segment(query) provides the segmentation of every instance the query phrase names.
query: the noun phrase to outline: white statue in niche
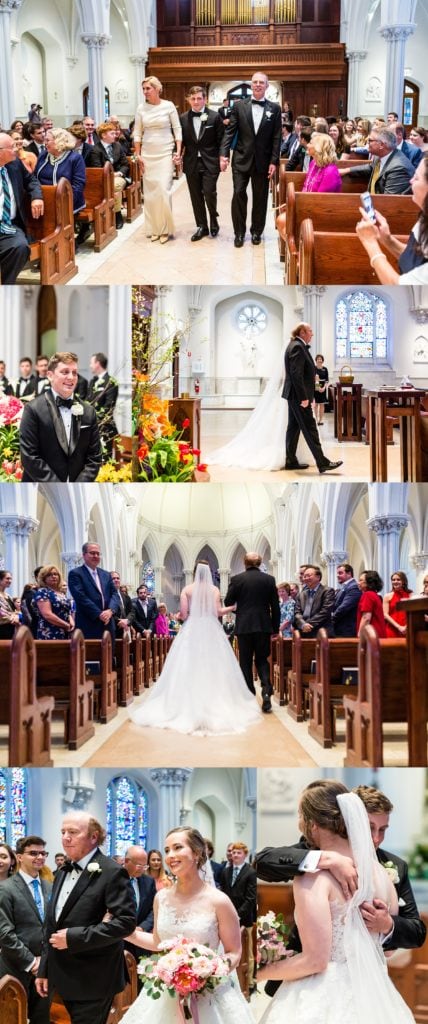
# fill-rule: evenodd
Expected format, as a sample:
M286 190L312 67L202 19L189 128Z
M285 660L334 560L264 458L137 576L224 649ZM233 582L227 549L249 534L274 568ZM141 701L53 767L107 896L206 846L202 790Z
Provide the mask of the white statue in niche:
M255 370L257 360L259 352L257 344L254 338L251 337L245 340L243 338L240 342L240 352L244 368L244 372L253 371Z
M366 88L365 99L369 102L376 102L381 101L382 97L382 87L381 80L376 76L372 76L369 80Z
M280 768L271 768L269 769L263 769L259 774L259 795L258 802L259 810L286 813L294 813L296 805L295 797L293 787L290 781L290 774L288 769Z
M414 340L413 353L413 363L428 363L428 339L424 335L420 335Z

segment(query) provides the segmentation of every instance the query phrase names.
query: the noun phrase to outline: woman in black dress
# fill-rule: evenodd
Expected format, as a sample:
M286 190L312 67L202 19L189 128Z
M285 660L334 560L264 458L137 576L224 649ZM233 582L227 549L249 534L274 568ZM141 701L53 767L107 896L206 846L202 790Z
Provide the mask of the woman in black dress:
M316 421L318 425L323 425L324 408L327 403L327 386L329 379L328 371L324 364L324 358L320 353L315 356L316 371L315 384L315 405L314 409Z

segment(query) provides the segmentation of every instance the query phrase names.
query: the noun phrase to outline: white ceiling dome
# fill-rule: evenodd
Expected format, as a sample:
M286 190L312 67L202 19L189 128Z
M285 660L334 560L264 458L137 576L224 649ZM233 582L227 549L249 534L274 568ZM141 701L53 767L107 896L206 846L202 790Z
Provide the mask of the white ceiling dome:
M140 515L145 525L169 533L191 532L203 534L207 536L219 533L243 531L256 528L272 520L274 502L283 490L283 486L268 486L261 484L248 485L244 484L158 484L147 484L140 497L136 486L132 487L132 495L138 506Z

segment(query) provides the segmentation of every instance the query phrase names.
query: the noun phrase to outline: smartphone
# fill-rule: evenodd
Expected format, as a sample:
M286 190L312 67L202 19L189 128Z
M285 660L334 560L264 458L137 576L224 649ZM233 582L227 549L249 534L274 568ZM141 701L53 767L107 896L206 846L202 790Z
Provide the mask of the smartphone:
M373 206L372 197L369 192L364 192L361 196L362 203L365 211L371 220L375 223L376 219L375 211Z

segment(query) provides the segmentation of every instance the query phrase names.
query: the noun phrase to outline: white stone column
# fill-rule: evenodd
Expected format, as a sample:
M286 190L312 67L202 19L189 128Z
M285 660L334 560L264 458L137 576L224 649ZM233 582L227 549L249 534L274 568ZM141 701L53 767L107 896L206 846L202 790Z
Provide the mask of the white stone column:
M352 118L358 115L361 108L360 93L360 71L362 62L366 59L368 50L357 50L355 51L348 51L346 55L349 63L348 80L347 116Z
M228 589L230 576L230 568L223 569L219 568L220 584L220 591L222 596L225 595Z
M390 578L392 573L400 568L400 560L399 547L401 531L407 528L410 517L406 514L386 514L384 515L377 515L367 520L368 528L376 534L378 545L376 561L376 567L383 581L383 593L388 592L390 588Z
M5 554L4 558L5 566L11 573L13 577L13 592L19 594L28 580L32 575L34 567L29 565L28 548L28 539L31 533L35 532L39 526L38 521L26 515L0 514L0 527L5 537Z
M61 558L64 568L65 579L68 580L69 572L73 569L78 567L82 562L82 555L81 551L74 551L70 552L61 552Z
M158 598L162 591L162 575L164 568L163 565L153 567L155 576L155 594Z
M5 130L9 127L16 115L13 85L11 28L11 19L12 11L17 10L21 7L22 0L0 0L0 121Z
M193 581L193 569L185 569L183 570L184 580L184 585L186 586L192 583ZM177 578L179 577L175 577L175 579Z
M83 34L81 37L88 50L88 76L89 90L88 111L94 119L97 125L105 120L105 85L104 72L103 49L110 41L111 37L106 34L99 34L92 33L88 34Z
M415 595L420 597L423 587L423 578L425 575L428 568L428 552L418 552L411 556L410 555L409 561L415 569L417 574L417 579L415 589Z
M385 114L391 111L396 111L401 119L403 99L405 56L406 43L409 36L413 34L416 26L412 23L403 24L383 25L379 30L387 45L386 52L386 71L385 94Z
M321 309L321 299L326 290L326 286L307 285L302 288L304 299L304 319L311 325L314 336L314 350L320 351L322 346L322 332Z
M165 837L169 830L180 825L184 786L192 773L192 768L156 768L150 770L150 777L159 787L159 834L160 844L164 841Z
M327 578L326 585L335 589L338 587L336 571L337 571L337 567L343 563L348 561L348 553L343 550L341 551L330 551L322 552L321 557L321 562L327 567Z
M115 420L119 433L131 436L131 394L132 390L131 377L131 325L132 321L131 290L130 286L116 286L109 287L108 355L109 365L109 371L117 380L119 384L119 396L115 409Z
M2 356L6 363L6 371L8 378L18 377L19 369L19 357L25 353L20 350L22 334L21 327L22 289L12 286L3 286L0 292L0 309L1 321L4 325L4 333L2 339ZM0 14L0 27L3 19Z
M257 800L256 796L251 796L246 799L246 806L250 809L251 813L251 834L252 836L251 843L252 848L255 852L258 848L257 843Z
M134 68L135 74L135 108L142 102L143 98L141 84L146 75L146 70L147 54L131 54L129 59Z

